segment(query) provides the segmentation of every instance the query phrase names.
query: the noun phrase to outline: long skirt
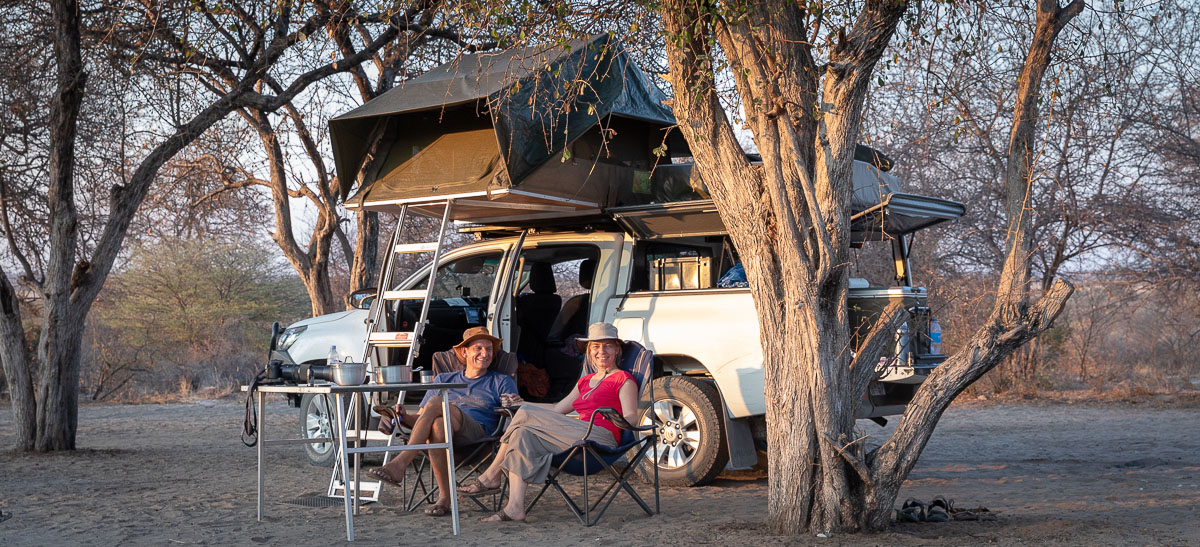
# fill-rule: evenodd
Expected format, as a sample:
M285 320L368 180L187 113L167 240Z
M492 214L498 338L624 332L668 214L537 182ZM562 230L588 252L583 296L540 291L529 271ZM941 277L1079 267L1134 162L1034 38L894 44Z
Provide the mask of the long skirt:
M553 456L570 448L572 444L582 439L588 428L588 423L577 418L561 414L547 408L525 404L517 413L501 438L501 443L507 443L507 451L498 455L502 469L518 474L528 484L539 484L545 482ZM611 432L603 427L595 425L588 436L589 440L611 447L616 447L616 442Z

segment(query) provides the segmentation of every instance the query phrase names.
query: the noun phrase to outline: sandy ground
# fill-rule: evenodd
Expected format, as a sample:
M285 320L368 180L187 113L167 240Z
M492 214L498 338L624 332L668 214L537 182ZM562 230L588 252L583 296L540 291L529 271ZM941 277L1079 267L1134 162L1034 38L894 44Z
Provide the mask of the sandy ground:
M704 488L663 488L661 516L647 517L627 498L619 498L603 521L592 529L580 526L557 498L541 502L525 524L486 525L477 521L482 512L463 513L461 536L451 536L450 520L403 512L394 493L386 491L381 504L368 505L355 521L356 540L361 544L586 545L605 543L636 545L797 545L961 545L965 544L1174 545L1200 544L1200 454L1200 422L1195 409L1155 409L1136 406L1020 405L954 407L948 411L900 496L927 500L937 494L955 499L958 506L988 506L998 518L995 522L901 523L880 534L787 538L765 534L766 478L726 477ZM325 490L329 471L304 464L298 446L269 448L267 519L255 521L255 451L240 444L242 401L228 399L187 404L141 405L85 405L81 410L77 452L45 455L0 454L0 509L13 517L0 523L0 545L249 544L301 546L339 543L346 539L342 507L307 508L284 501ZM270 436L293 435L297 411L277 402L268 406ZM13 433L10 409L0 406L0 446L11 446ZM864 422L864 430L879 437L888 431Z

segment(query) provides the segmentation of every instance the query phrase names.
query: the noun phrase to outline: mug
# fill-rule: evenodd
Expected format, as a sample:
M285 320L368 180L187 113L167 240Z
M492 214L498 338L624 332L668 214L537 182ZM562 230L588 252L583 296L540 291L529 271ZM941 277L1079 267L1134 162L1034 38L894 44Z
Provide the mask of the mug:
M420 379L421 383L433 383L435 376L433 370L421 370L420 373Z

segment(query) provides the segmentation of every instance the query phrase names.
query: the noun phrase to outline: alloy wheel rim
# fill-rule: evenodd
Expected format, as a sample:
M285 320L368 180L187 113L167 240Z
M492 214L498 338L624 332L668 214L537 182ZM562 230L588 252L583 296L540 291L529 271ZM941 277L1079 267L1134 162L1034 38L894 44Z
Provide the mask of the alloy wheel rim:
M660 469L672 470L687 466L698 452L700 443L700 424L695 412L688 406L677 400L668 398L655 401L643 416L641 425L649 425L651 411L659 425L656 431L659 435L657 463Z
M319 438L323 437L327 438L332 436L329 417L329 410L323 398L313 398L308 411L306 422L306 430L308 438ZM323 454L332 449L334 443L328 442L310 444L314 451L320 454Z

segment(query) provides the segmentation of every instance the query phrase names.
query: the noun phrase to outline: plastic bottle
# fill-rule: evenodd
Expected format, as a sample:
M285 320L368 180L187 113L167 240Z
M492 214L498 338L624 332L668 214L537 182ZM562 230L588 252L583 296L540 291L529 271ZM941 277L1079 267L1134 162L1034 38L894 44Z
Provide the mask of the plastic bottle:
M335 345L331 346L329 354L327 358L327 365L332 365L342 362L339 356Z
M930 344L930 354L942 354L942 333L940 325L936 318L932 318L930 324L929 330Z

